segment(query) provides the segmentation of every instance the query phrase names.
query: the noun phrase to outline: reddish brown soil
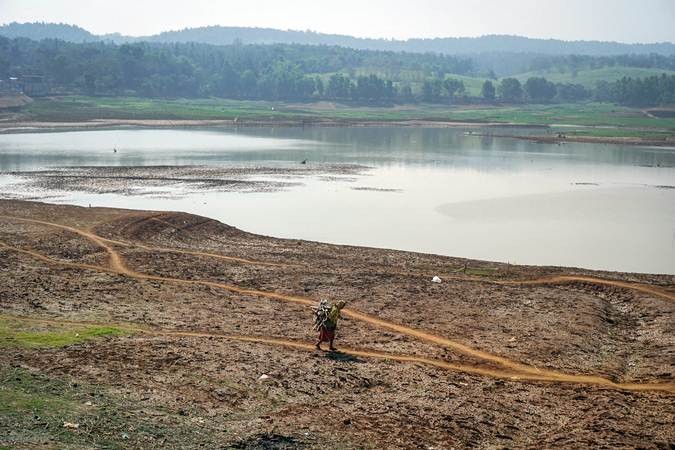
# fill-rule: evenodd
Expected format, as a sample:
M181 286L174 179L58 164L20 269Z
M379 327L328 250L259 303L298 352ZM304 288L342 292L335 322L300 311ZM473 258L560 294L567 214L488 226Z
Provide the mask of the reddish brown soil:
M195 432L220 433L224 445L255 441L261 436L279 436L317 448L583 447L592 446L665 448L675 442L675 404L674 277L595 272L541 267L518 267L430 255L267 238L249 234L209 219L186 214L86 208L0 200L0 311L3 317L17 317L34 327L73 323L116 324L133 334L50 350L7 348L0 355L0 365L25 367L55 377L66 377L105 387L114 395L177 413L185 421L199 419ZM321 298L349 301L338 335L339 354L314 351L310 304ZM465 264L470 271L489 267L489 278L463 274ZM436 273L445 279L441 285L429 282Z

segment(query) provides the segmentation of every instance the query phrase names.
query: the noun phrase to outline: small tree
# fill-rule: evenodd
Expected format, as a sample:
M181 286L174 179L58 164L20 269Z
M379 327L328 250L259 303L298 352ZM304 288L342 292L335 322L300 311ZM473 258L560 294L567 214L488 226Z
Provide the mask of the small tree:
M482 89L482 96L485 100L489 102L493 102L495 98L495 92L496 92L495 88L493 84L490 80L486 80L483 84Z
M441 80L437 78L433 78L424 81L422 88L422 95L423 101L430 103L438 103L440 100L442 89L442 84Z
M556 86L552 83L542 77L530 77L525 84L525 91L529 100L538 103L546 103L551 101L556 94Z
M455 79L450 78L443 80L443 87L447 93L447 95L450 101L454 100L456 96L461 95L465 91L465 87L463 81Z
M521 102L523 94L521 83L517 79L513 78L504 78L500 84L499 89L500 96L503 101L508 102Z

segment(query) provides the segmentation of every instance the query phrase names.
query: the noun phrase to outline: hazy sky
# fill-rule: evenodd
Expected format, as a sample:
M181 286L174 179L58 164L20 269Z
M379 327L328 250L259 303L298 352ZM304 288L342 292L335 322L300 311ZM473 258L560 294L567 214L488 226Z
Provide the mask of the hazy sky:
M318 31L367 37L402 38L417 37L472 36L488 34L513 34L544 38L608 40L631 42L675 41L675 0L385 0L236 0L19 0L0 0L0 23L35 21L60 22L76 24L98 34L114 32L131 35L146 35L172 29L209 25L252 26Z

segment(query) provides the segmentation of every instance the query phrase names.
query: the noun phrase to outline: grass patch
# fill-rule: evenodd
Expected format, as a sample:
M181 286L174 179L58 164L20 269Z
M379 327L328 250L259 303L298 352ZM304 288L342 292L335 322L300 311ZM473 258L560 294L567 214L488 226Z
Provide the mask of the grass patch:
M492 122L526 125L600 127L604 129L584 132L604 136L640 136L634 133L658 133L675 135L675 117L652 118L641 110L604 103L562 104L540 105L462 106L421 104L390 107L380 107L333 104L328 107L320 107L328 103L312 104L259 101L243 101L219 99L148 99L128 97L99 97L69 96L37 99L21 110L30 119L41 121L86 121L95 119L222 120L234 119L271 121L276 120L294 120L299 122L311 120L380 121L427 120L475 123Z
M195 426L177 413L166 412L145 403L139 404L127 399L111 395L99 387L13 368L0 368L0 448L101 448L112 449L135 448L217 448L228 436L226 432ZM65 428L64 422L78 424L78 428Z
M659 76L664 73L672 76L675 72L667 69L649 68L643 68L620 66L613 66L594 69L584 69L574 72L568 69L562 70L553 69L549 70L529 72L517 75L514 77L525 83L529 77L543 77L552 82L557 83L565 83L580 84L588 88L594 88L597 82L602 81L614 82L624 77L639 78L643 78L651 76Z
M52 326L46 327L42 325L34 326L26 322L12 319L0 319L0 347L51 348L63 347L84 342L97 338L128 335L129 331L114 327L91 326L83 327Z

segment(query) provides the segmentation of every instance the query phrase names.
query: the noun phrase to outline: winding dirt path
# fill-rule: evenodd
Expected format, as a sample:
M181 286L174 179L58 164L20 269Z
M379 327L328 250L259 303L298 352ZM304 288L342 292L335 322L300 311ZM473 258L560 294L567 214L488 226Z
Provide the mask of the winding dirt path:
M675 301L675 292L668 291L660 287L633 282L629 282L582 275L555 275L526 280L491 280L452 273L442 275L442 279L449 280L469 281L505 285L533 285L564 284L576 282L582 282L639 291L666 300ZM246 259L242 258L226 256L214 253L147 246L139 243L112 240L95 235L101 240L118 245L136 247L151 251L167 252L220 259L240 263L276 267L305 267L299 264L273 263ZM411 274L426 278L433 278L430 274L419 272L393 272L399 275L407 276ZM157 217L152 216L147 219L157 221L177 230L182 231L180 227L174 225ZM20 218L6 216L1 217L24 220Z
M34 251L18 248L0 241L0 247L38 259L47 263L68 267L108 273L125 276L136 279L166 282L188 285L199 285L222 289L240 294L261 297L299 304L305 306L315 306L317 302L309 298L278 293L244 288L224 283L201 280L190 280L139 273L129 269L122 264L121 268L110 267L110 268L89 264L69 262L53 259ZM465 355L491 362L521 372L542 375L549 373L557 375L557 373L543 370L469 347L455 341L412 328L383 320L376 317L347 308L342 310L343 316L368 323L376 327L392 331L449 348Z
M463 354L507 368L514 372L450 364L443 361L419 357L396 355L395 359L403 361L420 362L455 370L468 367L503 378L512 379L515 374L522 380L567 382L589 384L596 384L615 388L639 390L638 386L668 386L668 390L675 387L671 384L621 384L602 377L591 375L572 375L546 369L542 369L469 347L458 342L420 330L391 322L351 309L344 309L343 314L348 317L365 322L376 327L392 331L449 348ZM97 244L109 254L110 268L95 265L69 262L53 259L34 251L22 249L0 242L0 247L30 256L51 264L123 275L131 278L191 285L200 285L223 289L232 292L290 302L312 307L316 302L309 298L253 289L248 289L224 283L202 280L190 280L146 274L134 271L125 265L122 257L108 243L120 244L125 246L129 244L103 238L91 232L60 224L37 220L5 216L0 216L4 218L54 227L75 233ZM356 356L382 357L377 355L391 355L387 353L370 352L354 350ZM581 280L579 281L597 280L592 277L570 277L559 277L564 282ZM510 284L523 284L550 283L553 278L520 282L510 282ZM599 279L607 284L623 287L632 287L635 283L619 282ZM201 252L189 252L191 253L204 254Z
M600 386L605 388L630 391L657 391L675 394L675 383L617 383L601 377L568 375L550 376L507 371L496 369L460 364L455 364L438 359L398 354L373 350L347 347L339 347L339 353L351 356L420 364L446 370L513 381L584 384ZM142 326L138 324L63 320L5 315L0 314L1 318L32 323L61 326L112 326L133 333L154 336L208 338L219 338L234 341L257 343L313 352L317 351L314 343L303 341L255 336L208 332L209 331L190 331Z
M246 264L263 266L286 267L295 267L292 265L259 261L236 257L226 256L220 254L196 251L148 246L140 243L109 239L98 235L93 232L61 224L32 219L0 215L0 219L4 219L37 224L62 229L79 235L94 242L98 245L106 250L110 257L111 267L115 268L122 271L127 268L122 262L118 253L107 244L117 245L124 247L135 247L150 251L184 254L207 257Z
M633 290L648 294L659 298L671 301L675 301L675 294L657 286L625 281L607 279L595 277L579 275L554 275L536 279L528 280L500 281L490 281L494 283L504 285L528 285L551 284L562 284L574 282L582 282Z

